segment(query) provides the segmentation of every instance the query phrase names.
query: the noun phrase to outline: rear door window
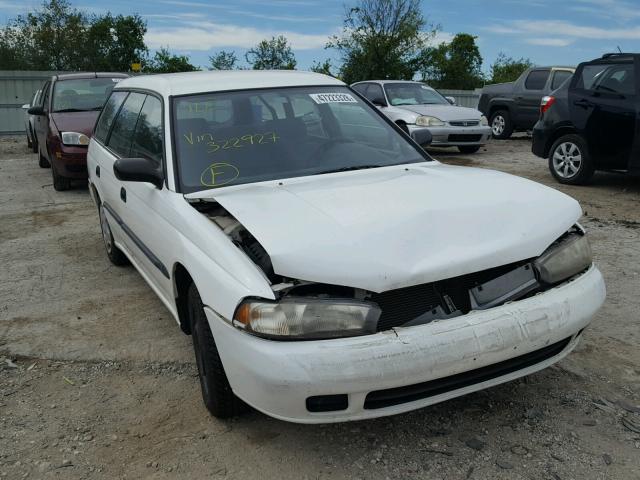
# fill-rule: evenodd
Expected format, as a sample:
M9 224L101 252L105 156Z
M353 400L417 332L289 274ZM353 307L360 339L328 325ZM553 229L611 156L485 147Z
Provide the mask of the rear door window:
M529 74L525 82L525 88L529 90L543 90L547 82L550 72L549 70L532 70Z
M163 153L163 136L162 113L162 104L160 100L153 96L149 95L146 99L139 115L129 155L133 158L145 158L151 160L158 166L162 165Z
M107 137L113 123L115 117L128 93L124 91L116 91L111 94L107 101L96 126L94 137L105 145L106 143Z
M360 94L364 96L366 96L365 93L367 89L368 85L367 83L363 83L355 85L352 88Z
M145 99L146 95L134 92L128 96L117 115L110 135L108 141L108 147L119 156L125 158L129 155L137 121Z
M384 102L384 94L381 86L378 84L370 83L366 92L366 96L369 100L373 102L375 100L383 100Z

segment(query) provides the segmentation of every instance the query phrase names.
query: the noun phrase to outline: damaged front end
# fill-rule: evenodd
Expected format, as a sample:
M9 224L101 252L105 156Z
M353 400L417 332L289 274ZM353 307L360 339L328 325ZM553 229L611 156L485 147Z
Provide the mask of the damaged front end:
M275 272L269 255L263 246L236 218L216 201L196 201L191 205L212 220L256 265L270 284L276 299L246 298L238 305L231 323L237 328L260 337L281 340L303 340L337 338L371 334L400 327L410 327L464 315L472 311L484 310L527 298L550 289L586 271L592 263L591 252L584 230L576 225L559 238L540 256L456 277L380 292L373 292L363 289L287 278Z

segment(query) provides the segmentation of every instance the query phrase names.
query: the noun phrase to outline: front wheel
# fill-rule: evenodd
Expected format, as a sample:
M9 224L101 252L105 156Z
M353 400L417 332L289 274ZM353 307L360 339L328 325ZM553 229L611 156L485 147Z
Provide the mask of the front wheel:
M229 418L237 415L246 409L246 405L233 392L229 383L204 311L204 307L196 286L192 282L188 291L188 311L194 348L204 404L212 415L219 418Z
M62 191L69 190L71 186L71 181L69 178L61 176L56 170L55 165L51 164L51 168L53 181L53 186L56 191Z
M472 154L477 152L482 147L480 146L458 146L458 149L461 153L466 154Z
M497 139L509 139L513 131L514 127L508 111L506 110L498 110L491 115L489 122L491 126L492 136Z
M557 181L564 184L579 185L586 184L590 180L594 173L595 169L587 148L586 143L580 135L571 134L560 137L551 148L549 156L549 168L552 174Z
M50 168L51 164L50 163L42 154L43 153L39 153L39 166L42 168Z

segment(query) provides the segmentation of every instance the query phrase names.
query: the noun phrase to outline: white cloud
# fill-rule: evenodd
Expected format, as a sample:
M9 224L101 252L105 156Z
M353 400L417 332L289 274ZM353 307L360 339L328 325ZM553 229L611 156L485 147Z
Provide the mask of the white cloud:
M519 34L540 35L546 37L551 33L557 37L570 38L580 38L592 40L619 40L623 39L632 40L640 40L640 27L622 28L605 28L580 25L562 20L517 20L498 25L487 27L484 29L493 33L504 34Z
M450 43L452 40L454 36L455 35L449 32L438 31L435 36L435 37L430 40L429 43L430 45L435 46L439 45L442 43Z
M321 35L308 34L286 31L261 30L253 27L246 27L230 24L220 24L212 22L184 22L187 26L163 28L149 28L144 40L150 48L155 49L164 46L177 50L190 51L206 51L216 48L251 48L262 40L273 36L284 35L289 42L293 49L302 50L323 48L328 40L329 34Z
M533 45L547 46L562 47L568 46L575 41L571 39L561 38L527 38L524 42Z

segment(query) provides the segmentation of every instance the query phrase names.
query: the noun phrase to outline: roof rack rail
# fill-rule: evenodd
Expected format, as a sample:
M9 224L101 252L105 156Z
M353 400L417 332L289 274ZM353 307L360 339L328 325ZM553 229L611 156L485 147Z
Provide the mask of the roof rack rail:
M615 52L613 53L609 53L603 54L601 58L607 58L619 56L631 56L635 55L633 53L619 52Z

